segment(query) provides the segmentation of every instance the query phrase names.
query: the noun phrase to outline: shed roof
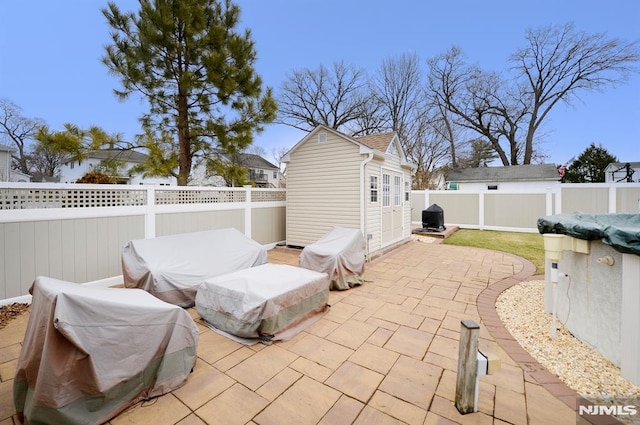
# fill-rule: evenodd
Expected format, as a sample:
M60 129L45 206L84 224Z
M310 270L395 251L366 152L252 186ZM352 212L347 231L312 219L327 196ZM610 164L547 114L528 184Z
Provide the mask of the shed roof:
M357 137L354 137L355 140L364 145L371 148L382 152L386 152L395 135L395 132L387 132L373 135L369 135Z
M487 182L510 181L557 181L560 177L556 165L552 164L529 164L527 165L518 165L495 167L482 167L476 168L456 169L449 171L446 177L446 182Z

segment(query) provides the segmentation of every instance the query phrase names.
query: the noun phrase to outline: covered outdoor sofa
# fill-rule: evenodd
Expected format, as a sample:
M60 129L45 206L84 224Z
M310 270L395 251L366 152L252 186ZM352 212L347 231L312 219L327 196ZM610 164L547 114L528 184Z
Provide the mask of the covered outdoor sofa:
M183 385L195 365L198 340L198 329L187 311L177 306L166 303L141 290L91 287L38 276L30 290L33 296L29 319L18 362L13 386L14 402L20 421L30 425L47 424L103 424L136 402L167 393Z
M267 262L267 252L264 247L233 228L225 228L216 230L188 233L129 241L122 250L122 267L125 287L143 289L161 300L187 308L194 306L197 289L202 282L213 277L263 264Z
M299 266L312 270L325 273L329 276L331 289L345 290L357 285L362 284L365 265L365 243L362 232L358 229L339 227L334 227L319 240L305 247L301 253L299 259Z

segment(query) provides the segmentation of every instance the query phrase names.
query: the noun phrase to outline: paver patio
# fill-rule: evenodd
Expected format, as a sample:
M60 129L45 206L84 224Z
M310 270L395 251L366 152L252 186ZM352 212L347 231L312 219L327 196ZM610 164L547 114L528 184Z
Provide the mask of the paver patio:
M576 423L575 393L540 365L522 349L501 324L494 307L497 295L511 285L530 278L534 271L532 264L514 256L494 251L413 240L376 259L367 265L364 285L345 291L331 291L329 313L289 341L246 346L219 335L201 324L194 309L189 310L200 330L197 363L186 384L172 393L135 405L111 420L109 424L181 424L256 424L260 425L307 424L536 424L547 425ZM480 324L480 348L494 352L501 358L502 368L497 374L480 377L479 412L460 416L454 405L459 331L461 319L471 319ZM0 331L0 425L18 424L13 403L12 385L15 368L28 318L26 313ZM283 248L269 250L269 262L297 265L299 251Z

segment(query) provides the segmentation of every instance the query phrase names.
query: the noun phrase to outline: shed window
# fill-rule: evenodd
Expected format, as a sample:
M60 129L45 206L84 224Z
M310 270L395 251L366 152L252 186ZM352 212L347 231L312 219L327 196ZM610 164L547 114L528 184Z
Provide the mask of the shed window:
M388 174L383 174L382 191L383 189L383 207L387 207L390 206L390 177L392 177Z
M402 180L400 176L394 176L394 206L400 206L402 202Z
M498 185L487 185L487 190L498 190Z
M409 202L410 200L410 183L409 181L405 181L405 194L404 198L405 202Z
M326 143L327 137L327 136L326 132L320 132L317 137L318 143L318 144L322 144Z
M374 175L370 176L370 202L373 203L377 203L378 201L378 176L372 176Z

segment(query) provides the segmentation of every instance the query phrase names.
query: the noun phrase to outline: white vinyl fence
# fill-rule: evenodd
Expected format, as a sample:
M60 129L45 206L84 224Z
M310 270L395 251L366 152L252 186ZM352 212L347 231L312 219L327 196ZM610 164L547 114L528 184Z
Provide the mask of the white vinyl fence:
M41 275L78 283L110 279L121 275L121 250L129 240L230 227L234 227L261 244L270 247L285 240L285 223L286 191L281 189L186 187L11 183L1 182L0 190L0 301L25 296L35 277Z
M456 225L461 228L526 232L538 232L537 221L542 216L577 212L594 214L615 213L640 213L640 183L596 183L592 184L560 184L550 188L509 191L502 190L477 192L449 190L429 190L411 191L412 222L416 225L422 225L422 211L435 203L443 209L445 224Z
M14 183L0 182L0 303L25 295L36 276L42 275L78 283L104 280L111 283L121 275L121 249L129 240L189 232L234 227L261 244L270 247L286 240L286 189L139 186ZM564 184L541 190L467 192L463 191L411 191L412 220L415 225L420 225L422 211L435 203L443 208L445 223L463 228L525 232L537 232L537 218L547 215L576 212L591 213L640 213L640 184L634 183L602 184Z

